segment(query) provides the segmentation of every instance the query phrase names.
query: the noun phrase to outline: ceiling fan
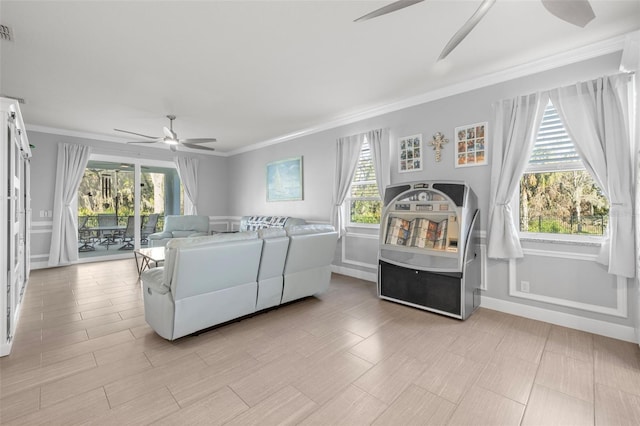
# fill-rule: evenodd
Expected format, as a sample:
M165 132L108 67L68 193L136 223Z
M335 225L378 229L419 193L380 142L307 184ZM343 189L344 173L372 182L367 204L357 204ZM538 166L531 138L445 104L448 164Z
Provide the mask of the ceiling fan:
M163 127L164 137L156 137L119 129L113 129L116 131L135 135L150 139L151 140L132 141L126 143L151 143L162 142L168 145L173 152L177 151L177 146L182 145L189 148L213 151L216 149L199 145L205 143L216 142L216 138L178 139L176 132L173 129L173 122L176 118L175 114L166 116L170 121L170 127Z
M596 17L588 0L541 0L542 4L550 13L563 20L577 26L583 27ZM443 59L451 53L458 45L472 30L486 14L493 5L496 0L483 0L476 11L454 35L444 48L439 57L438 61ZM366 20L390 13L421 2L425 0L399 0L367 14L353 21L358 22Z

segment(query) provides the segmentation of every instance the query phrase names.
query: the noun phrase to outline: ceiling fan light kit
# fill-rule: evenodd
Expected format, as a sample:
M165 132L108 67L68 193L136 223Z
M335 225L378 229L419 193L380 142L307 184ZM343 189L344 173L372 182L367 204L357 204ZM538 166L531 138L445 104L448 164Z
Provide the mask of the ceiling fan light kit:
M131 144L144 143L151 143L162 142L169 146L172 152L176 152L178 144L188 148L201 150L214 151L215 149L210 147L199 145L200 144L215 142L218 141L214 138L179 139L176 132L173 129L173 122L176 118L176 116L171 114L166 116L170 121L170 127L163 127L164 137L155 137L120 129L114 129L114 131L130 134L146 138L151 140L143 140L126 142Z
M555 16L564 21L580 27L585 27L589 22L595 18L595 14L588 0L541 0L545 9ZM483 0L480 5L474 13L453 36L444 48L436 61L439 61L445 58L458 46L489 11L496 0ZM360 22L403 9L407 7L425 1L423 0L398 0L381 8L377 9L354 20L354 22Z

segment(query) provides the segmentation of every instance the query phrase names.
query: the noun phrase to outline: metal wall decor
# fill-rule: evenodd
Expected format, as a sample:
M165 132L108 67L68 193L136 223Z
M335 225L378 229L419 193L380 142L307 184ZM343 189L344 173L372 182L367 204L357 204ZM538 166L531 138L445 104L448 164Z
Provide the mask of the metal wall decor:
M433 135L433 140L429 142L429 145L432 146L435 151L435 161L440 163L441 159L441 149L444 147L442 146L450 141L443 136L442 132L438 132Z

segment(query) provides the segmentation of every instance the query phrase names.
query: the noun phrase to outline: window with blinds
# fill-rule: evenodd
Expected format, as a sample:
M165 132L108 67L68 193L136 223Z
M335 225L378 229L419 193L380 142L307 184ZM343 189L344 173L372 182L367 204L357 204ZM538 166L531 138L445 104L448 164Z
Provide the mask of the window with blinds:
M520 231L531 233L583 235L595 236L604 234L608 221L609 202L585 167L556 109L550 101L545 109L535 144L530 156L527 168L520 181L519 219Z
M372 155L369 144L365 137L361 150L359 158L350 189L348 198L349 214L349 224L379 224L380 220L381 206L381 199L379 195Z
M546 171L576 169L585 169L582 161L557 111L550 101L545 109L536 141L531 154L529 161L528 171Z

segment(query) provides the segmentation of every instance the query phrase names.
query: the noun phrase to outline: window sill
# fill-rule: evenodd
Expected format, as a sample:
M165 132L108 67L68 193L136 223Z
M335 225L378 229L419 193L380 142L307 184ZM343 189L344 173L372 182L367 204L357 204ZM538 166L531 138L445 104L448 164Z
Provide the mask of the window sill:
M604 241L604 237L594 236L577 236L567 235L537 234L520 234L519 238L521 242L528 242L550 244L560 244L564 245L577 246L600 247Z
M360 229L372 229L379 230L380 226L379 224L366 224L354 223L350 223L346 225L347 228Z

